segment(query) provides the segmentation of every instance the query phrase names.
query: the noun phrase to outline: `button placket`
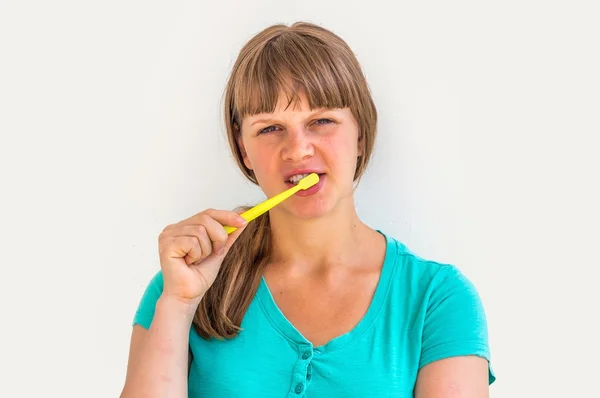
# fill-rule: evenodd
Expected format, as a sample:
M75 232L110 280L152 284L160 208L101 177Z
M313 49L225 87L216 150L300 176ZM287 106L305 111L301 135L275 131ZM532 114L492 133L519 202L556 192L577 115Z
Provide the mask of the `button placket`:
M292 384L292 390L289 392L299 397L304 396L310 378L308 375L312 372L308 370L311 366L311 362L313 355L313 347L310 345L303 345L298 347L298 359L295 366L295 376L294 378L295 384Z

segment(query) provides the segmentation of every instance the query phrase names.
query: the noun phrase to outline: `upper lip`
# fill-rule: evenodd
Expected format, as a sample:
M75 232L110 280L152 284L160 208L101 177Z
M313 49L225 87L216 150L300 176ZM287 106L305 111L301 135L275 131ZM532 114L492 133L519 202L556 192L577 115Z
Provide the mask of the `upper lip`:
M323 174L323 172L317 169L297 169L285 174L285 181L289 181L292 176L302 174L310 174L312 173Z

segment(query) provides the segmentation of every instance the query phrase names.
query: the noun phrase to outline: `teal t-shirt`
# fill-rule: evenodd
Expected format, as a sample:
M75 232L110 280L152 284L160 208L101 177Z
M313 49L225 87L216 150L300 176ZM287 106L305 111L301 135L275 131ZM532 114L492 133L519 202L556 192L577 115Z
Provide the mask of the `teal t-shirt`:
M193 354L188 383L189 397L252 397L287 398L310 397L412 397L418 369L434 361L453 356L476 355L490 360L487 325L482 303L474 285L454 266L421 259L400 242L386 235L387 247L380 279L370 306L361 321L349 332L333 339L323 346L314 346L289 322L278 308L263 278L242 322L240 335L230 340L204 340L190 327L190 349ZM147 287L134 318L134 323L149 328L153 318L155 305L163 289L162 273L158 272ZM493 383L495 376L489 365L489 384Z

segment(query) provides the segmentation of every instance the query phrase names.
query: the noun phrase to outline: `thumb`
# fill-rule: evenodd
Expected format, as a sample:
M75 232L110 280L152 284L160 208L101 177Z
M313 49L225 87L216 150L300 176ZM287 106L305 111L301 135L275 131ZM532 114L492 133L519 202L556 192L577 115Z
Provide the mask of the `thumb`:
M223 251L222 255L225 256L231 248L232 246L246 228L248 224L238 228L234 231L230 233L227 241L224 247L224 251Z
M224 257L228 253L232 246L242 233L245 229L248 224L247 222L245 226L239 227L234 231L230 233L227 241L224 247L220 251L219 256ZM242 214L251 208L251 206L242 206L232 210L236 213L240 215Z

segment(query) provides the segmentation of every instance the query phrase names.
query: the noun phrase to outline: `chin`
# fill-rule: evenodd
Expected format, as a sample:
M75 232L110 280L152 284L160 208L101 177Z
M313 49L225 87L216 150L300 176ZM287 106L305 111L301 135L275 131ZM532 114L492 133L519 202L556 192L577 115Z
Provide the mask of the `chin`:
M281 205L286 212L294 217L308 220L322 217L331 214L336 207L334 202L323 197L317 197L313 196L304 198L300 197L293 197L282 203Z

